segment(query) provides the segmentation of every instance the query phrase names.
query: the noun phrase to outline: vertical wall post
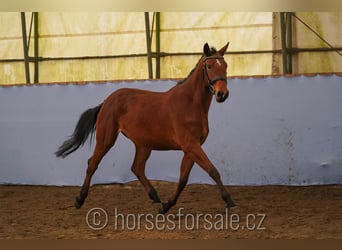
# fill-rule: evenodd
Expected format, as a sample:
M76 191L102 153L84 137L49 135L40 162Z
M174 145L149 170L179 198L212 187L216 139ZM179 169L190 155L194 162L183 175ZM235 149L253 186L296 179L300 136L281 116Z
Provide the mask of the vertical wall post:
M34 12L33 14L34 18L34 83L39 83L39 42L38 17L38 12Z
M156 78L159 79L160 77L160 12L156 12Z
M147 12L145 12L145 25L146 35L147 53L148 71L149 79L152 79L153 77L152 64L152 60L151 43L150 26L149 13Z
M286 15L286 33L287 37L286 41L287 45L287 70L288 74L292 74L292 12L287 12Z
M280 15L280 23L281 33L282 53L283 73L284 74L292 74L292 13L290 12L281 12Z
M28 47L27 38L26 23L25 12L21 12L21 16L22 32L23 47L24 53L25 72L26 79L26 83L29 84L30 82L30 75L29 62Z
M285 18L285 14L284 12L280 12L280 20L281 36L281 40L282 54L282 58L283 74L287 74L287 56L286 39L286 29Z

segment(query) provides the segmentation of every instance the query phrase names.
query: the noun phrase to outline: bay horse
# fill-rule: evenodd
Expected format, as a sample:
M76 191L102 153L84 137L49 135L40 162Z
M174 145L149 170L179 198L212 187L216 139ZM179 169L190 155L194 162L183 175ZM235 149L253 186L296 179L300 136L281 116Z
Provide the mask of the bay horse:
M114 144L120 132L135 144L135 157L131 169L146 190L150 199L159 206L159 213L167 213L171 207L175 205L179 196L186 185L192 168L195 162L216 182L223 200L229 208L234 208L235 204L230 195L223 185L218 171L208 158L201 146L205 141L209 133L208 114L213 95L218 103L222 103L228 98L229 92L227 85L227 64L223 57L229 45L229 42L218 51L206 43L203 48L203 54L195 67L186 78L165 92L154 92L145 90L126 88L122 88L112 93L98 106L87 110L82 114L71 137L63 143L55 153L57 157L66 157L84 144L88 137L96 132L96 143L93 154L89 159L85 179L75 203L75 208L81 208L88 194L91 179L101 160ZM178 186L173 196L166 202L161 202L157 192L145 175L145 164L150 155L152 150L182 150L184 155L181 162Z

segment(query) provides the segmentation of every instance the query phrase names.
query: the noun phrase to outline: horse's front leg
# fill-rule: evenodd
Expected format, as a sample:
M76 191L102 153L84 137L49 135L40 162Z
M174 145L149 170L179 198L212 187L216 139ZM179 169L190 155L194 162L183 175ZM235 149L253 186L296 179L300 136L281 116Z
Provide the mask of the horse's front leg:
M188 154L191 159L199 165L202 169L206 171L209 175L216 183L219 189L222 198L226 204L228 208L232 208L236 207L236 206L230 195L223 185L221 179L220 175L216 168L215 167L208 158L206 154L203 150L199 144L193 143L195 144L191 144L191 146L188 150Z

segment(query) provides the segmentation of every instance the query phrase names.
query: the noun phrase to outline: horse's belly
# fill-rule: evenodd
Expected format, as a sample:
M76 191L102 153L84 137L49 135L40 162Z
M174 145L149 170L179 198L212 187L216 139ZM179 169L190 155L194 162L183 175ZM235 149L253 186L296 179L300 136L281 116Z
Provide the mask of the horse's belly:
M149 147L154 150L179 150L181 149L179 145L173 141L162 141L164 142L158 141L151 141L150 143L146 143L145 147Z
M178 143L174 140L165 135L154 135L150 133L146 132L137 133L137 134L124 131L121 131L125 136L131 140L134 144L155 150L179 150L181 149Z

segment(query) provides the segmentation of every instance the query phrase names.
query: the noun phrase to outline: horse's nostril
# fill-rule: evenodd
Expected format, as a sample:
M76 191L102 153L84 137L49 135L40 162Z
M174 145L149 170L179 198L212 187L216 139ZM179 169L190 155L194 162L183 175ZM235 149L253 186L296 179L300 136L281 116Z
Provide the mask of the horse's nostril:
M216 99L218 102L222 102L226 100L228 98L229 94L229 92L226 92L218 91L216 95Z
M221 92L218 92L218 98L223 98L221 99L225 98L223 99L227 98L229 93L227 92L228 93L223 92L219 91Z
M216 98L217 102L222 102L226 100L227 96L227 94L221 91L218 91L216 95Z

